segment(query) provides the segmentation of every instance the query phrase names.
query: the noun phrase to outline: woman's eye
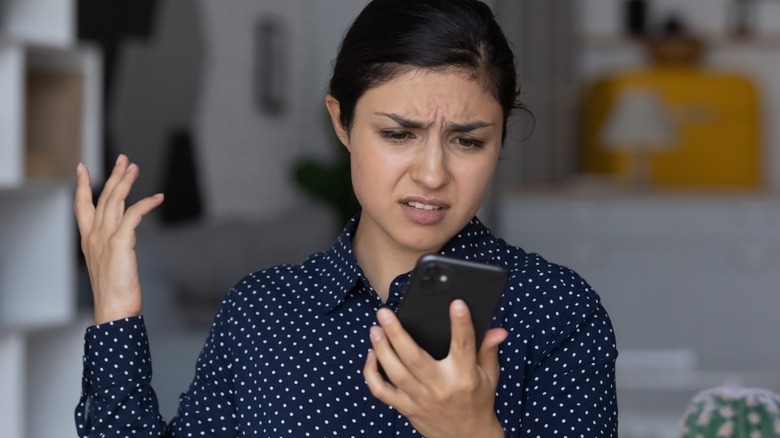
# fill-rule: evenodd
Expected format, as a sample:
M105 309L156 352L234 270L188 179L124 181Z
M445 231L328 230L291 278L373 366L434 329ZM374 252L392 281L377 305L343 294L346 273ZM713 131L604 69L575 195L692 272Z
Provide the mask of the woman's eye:
M454 140L457 145L465 149L478 149L483 147L484 143L482 140L480 140L464 137L458 137L454 139Z
M410 139L413 137L411 133L406 131L381 131L381 135L383 138L392 142L402 142Z

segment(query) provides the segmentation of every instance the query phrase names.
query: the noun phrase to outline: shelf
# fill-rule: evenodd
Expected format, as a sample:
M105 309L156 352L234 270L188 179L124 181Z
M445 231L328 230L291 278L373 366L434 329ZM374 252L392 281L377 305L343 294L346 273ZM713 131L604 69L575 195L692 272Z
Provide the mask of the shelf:
M3 437L46 437L69 436L62 431L74 431L73 414L81 389L82 356L84 331L91 321L89 315L84 315L63 326L26 332L0 332L0 387L4 388L0 396L0 421ZM40 416L45 413L45 422Z
M71 0L5 0L0 2L0 34L13 38L25 41L63 46L76 44L76 29L75 2Z
M12 190L0 190L0 275L0 331L52 326L69 323L75 317L76 307L75 291L77 283L77 253L75 221L72 206L73 189L70 184L28 186Z
M703 35L699 35L708 47L721 48L737 48L750 47L761 48L780 49L780 34L768 34L758 35L741 38L721 34ZM638 38L623 35L605 34L599 35L588 35L580 38L581 46L587 50L613 50L623 48L634 47L641 48L642 44L642 40Z
M93 321L91 314L78 316L74 321L64 326L31 331L26 336L25 359L26 391L24 416L19 419L25 423L25 437L48 437L69 436L62 431L71 431L75 437L75 429L73 415L81 390L82 360L84 331ZM43 422L40 413L47 413ZM57 393L60 397L52 397Z
M0 41L0 187L16 187L31 181L72 181L76 164L82 160L92 171L94 180L101 179L100 171L101 113L100 89L101 75L101 58L96 49L90 46L63 48L37 44L25 44L6 39Z
M76 35L75 0L0 0L0 389L0 415L1 435L8 438L69 436L74 433L73 411L80 392L84 330L92 318L79 314L77 297L79 249L73 204L76 164L82 162L89 166L95 184L102 183L102 55L96 46L78 43Z
M16 333L6 333L0 332L0 385L3 389L0 393L0 422L3 432L3 436L10 437L22 437L24 428L25 384L26 379L25 364L25 337Z

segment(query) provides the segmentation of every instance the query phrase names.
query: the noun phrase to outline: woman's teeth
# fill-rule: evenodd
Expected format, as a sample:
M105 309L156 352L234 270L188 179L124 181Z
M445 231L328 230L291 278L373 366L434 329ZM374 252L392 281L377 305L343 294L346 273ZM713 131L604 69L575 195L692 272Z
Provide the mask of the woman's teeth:
M423 210L427 210L431 211L432 210L436 210L440 209L440 207L432 205L424 204L416 202L409 202L406 204L414 208Z

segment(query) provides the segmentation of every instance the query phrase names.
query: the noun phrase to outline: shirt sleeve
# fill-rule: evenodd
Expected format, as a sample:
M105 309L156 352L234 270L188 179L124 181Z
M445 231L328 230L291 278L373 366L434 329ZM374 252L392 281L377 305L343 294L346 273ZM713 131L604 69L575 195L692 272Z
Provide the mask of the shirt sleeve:
M615 377L615 364L617 352L612 325L602 304L594 304L593 311L569 320L568 330L553 343L553 347L533 371L527 382L526 400L536 400L535 406L528 406L523 419L523 436L552 436L551 431L558 431L556 436L617 437L617 407Z
M231 331L234 320L230 315L231 301L229 293L214 320L207 340L197 360L195 377L187 391L180 396L178 413L169 426L170 436L178 437L205 436L223 438L230 438L238 436L238 425L236 416L233 366L234 360L234 352Z
M174 437L207 436L225 438L238 436L233 399L230 343L226 341L226 324L225 307L230 307L224 303L222 309L218 312L206 343L197 361L195 378L186 392L180 396L177 414L169 425L160 414L157 398L151 385L152 371L147 333L141 316L126 319L88 328L85 337L84 367L82 381L82 395L75 413L76 425L80 437Z
M76 426L80 437L145 436L162 437L165 430L165 422L159 413L157 398L151 386L152 371L146 330L142 317L138 316L90 327L86 330L83 361L82 394L75 411Z

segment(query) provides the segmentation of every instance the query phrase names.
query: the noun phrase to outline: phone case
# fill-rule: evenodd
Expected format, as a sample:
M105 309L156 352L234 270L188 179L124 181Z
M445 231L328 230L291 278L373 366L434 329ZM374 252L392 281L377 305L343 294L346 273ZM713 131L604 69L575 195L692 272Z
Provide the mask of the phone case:
M425 255L419 259L398 309L397 315L405 329L433 358L440 360L448 355L450 344L450 328L449 307L451 302L458 298L463 299L469 307L476 336L476 346L480 345L485 333L489 327L494 312L502 294L507 278L507 271L502 267L437 255Z

